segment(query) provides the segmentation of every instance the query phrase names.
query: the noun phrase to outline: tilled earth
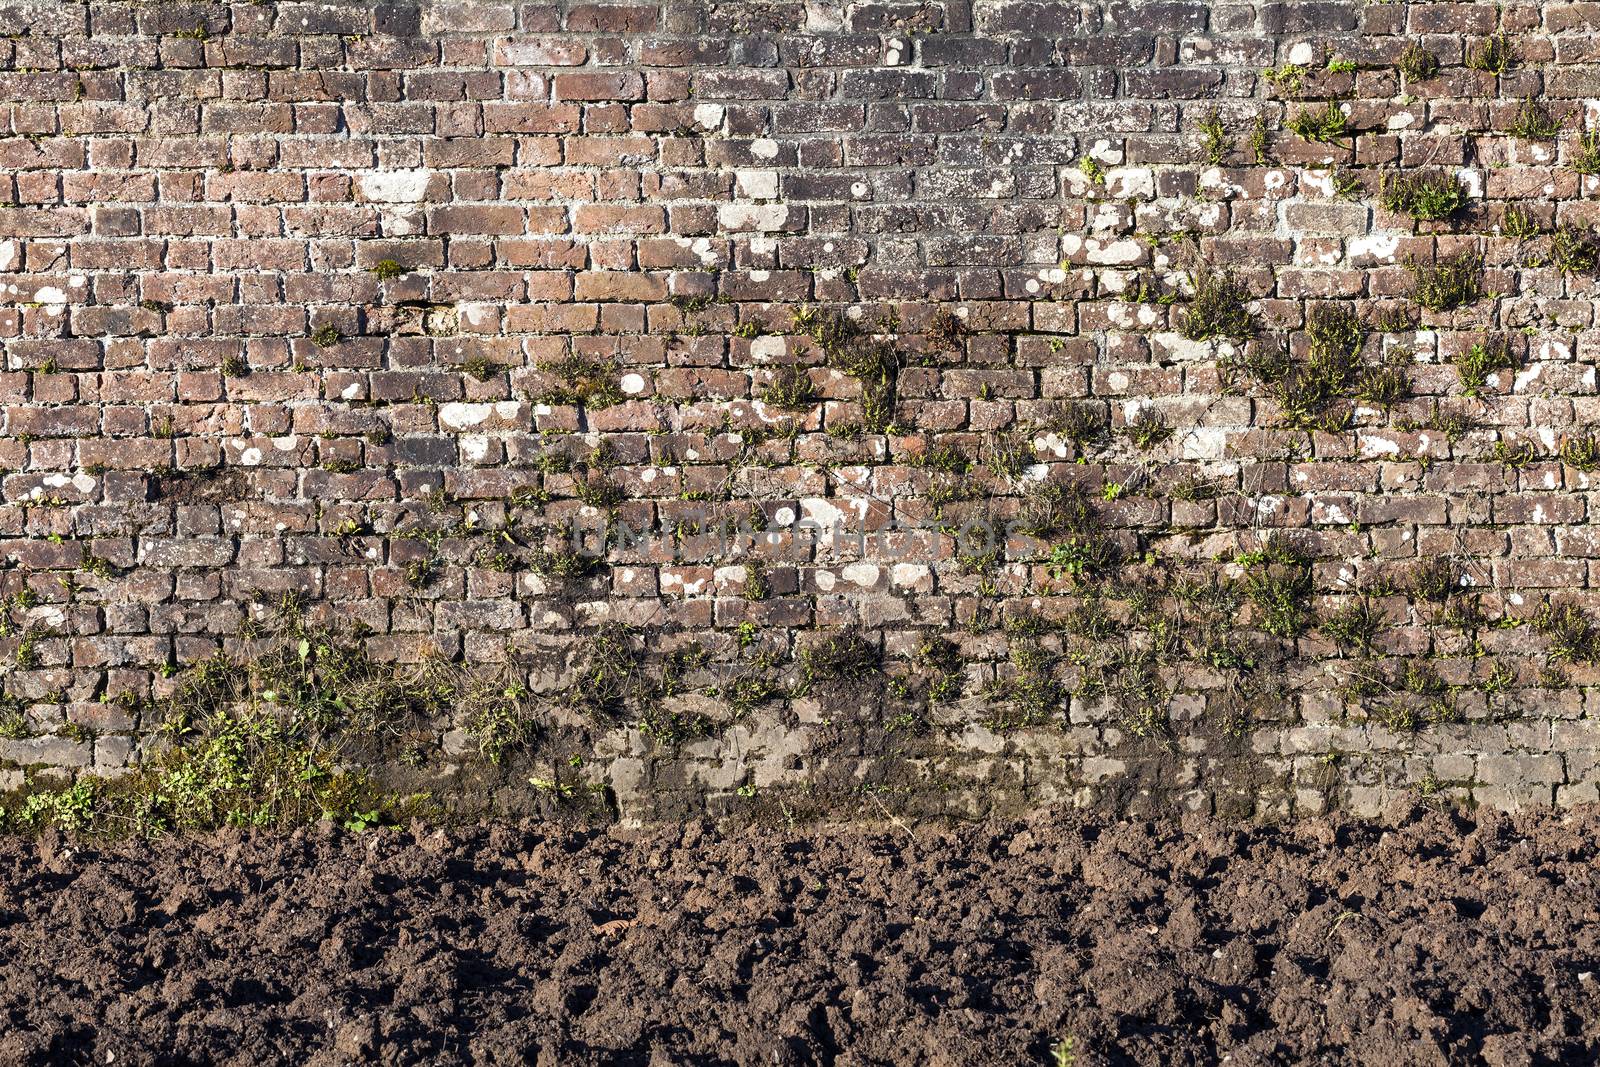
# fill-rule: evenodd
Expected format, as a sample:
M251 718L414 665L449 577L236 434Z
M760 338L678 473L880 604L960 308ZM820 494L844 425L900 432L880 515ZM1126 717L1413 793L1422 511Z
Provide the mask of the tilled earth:
M1600 814L1523 816L1414 810L1380 824L1332 819L1253 828L1194 818L1179 823L1099 822L1058 813L1012 824L811 831L755 828L569 831L541 825L229 836L100 846L54 838L0 842L0 1064L286 1063L789 1064L1056 1064L1138 1063L1591 1064L1600 1059Z

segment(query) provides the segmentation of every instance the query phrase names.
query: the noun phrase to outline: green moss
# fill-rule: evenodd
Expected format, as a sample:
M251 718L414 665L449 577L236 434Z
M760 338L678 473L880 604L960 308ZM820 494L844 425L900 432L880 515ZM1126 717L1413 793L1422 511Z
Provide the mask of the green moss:
M312 332L309 339L319 348L330 348L340 343L343 339L343 335L337 327L330 323L326 323Z

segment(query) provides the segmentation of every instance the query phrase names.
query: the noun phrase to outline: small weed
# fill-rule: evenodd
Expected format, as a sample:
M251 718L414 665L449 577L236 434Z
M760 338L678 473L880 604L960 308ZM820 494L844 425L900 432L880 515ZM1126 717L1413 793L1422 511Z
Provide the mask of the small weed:
M1487 388L1489 377L1497 371L1515 369L1516 361L1505 338L1497 335L1476 343L1466 350L1456 353L1452 360L1462 385L1464 395L1476 398Z
M1231 272L1204 270L1190 276L1195 293L1183 311L1179 325L1181 335L1192 342L1213 339L1242 340L1255 332L1255 321L1248 309L1249 293L1238 284Z
M1334 170L1330 177L1331 188L1335 198L1350 201L1359 201L1364 196L1366 191L1363 183L1357 175L1341 168Z
M1515 66L1519 58L1514 45L1507 34L1499 32L1483 40L1478 46L1468 49L1465 59L1467 68L1502 76Z
M1461 588L1460 569L1450 560L1439 556L1416 564L1411 570L1407 586L1412 596L1433 604L1443 604Z
M1374 641L1384 626L1383 614L1369 599L1363 599L1338 609L1328 616L1320 625L1322 632L1345 650L1355 650L1364 655L1371 655Z
M1564 273L1592 273L1600 262L1600 247L1595 243L1593 231L1570 224L1559 226L1553 235L1551 245L1551 258L1558 269Z
M1274 539L1257 551L1241 555L1238 561L1246 566L1244 593L1260 613L1260 628L1266 633L1284 639L1291 639L1303 633L1313 620L1309 600L1313 591L1312 560L1298 549L1280 539Z
M1203 138L1202 149L1205 161L1212 166L1219 166L1223 164L1229 148L1227 130L1220 120L1217 110L1213 109L1205 120L1198 125Z
M1559 450L1559 458L1567 465L1583 473L1591 473L1600 468L1600 436L1593 434L1567 436L1563 441Z
M1530 95L1525 98L1508 130L1513 136L1531 140L1547 140L1559 134L1562 128L1561 120L1553 116L1545 105Z
M231 378L246 376L250 370L249 364L241 357L237 355L230 355L223 360L220 366L220 371L223 376Z
M1269 131L1264 117L1258 115L1255 120L1249 140L1249 144L1256 166L1267 166L1271 161L1269 155Z
M823 640L802 650L799 658L800 680L798 693L810 693L822 687L856 687L882 674L881 655L877 645L869 640L858 628L847 627L831 634Z
M1467 201L1465 192L1454 176L1442 170L1427 170L1410 174L1388 173L1382 178L1379 194L1379 201L1385 209L1407 215L1418 221L1443 220L1455 214Z
M480 754L490 763L497 766L503 763L508 754L526 746L536 734L533 724L520 705L527 694L526 688L518 683L496 689L491 686L483 687L483 692L469 693L465 702L472 707L466 726L468 733L477 739Z
M540 364L538 370L557 379L559 384L540 392L532 398L535 402L552 406L581 406L591 410L600 410L621 403L625 398L617 382L614 366L579 355L570 355L563 359Z
M1387 411L1405 399L1410 394L1410 378L1407 367L1410 357L1405 351L1397 351L1386 355L1381 362L1362 369L1356 380L1353 396L1359 402Z
M1189 503L1214 499L1220 495L1223 487L1218 480L1190 474L1171 486L1169 496L1175 501Z
M810 409L817 402L817 392L805 368L797 365L787 365L776 372L771 382L761 389L760 398L763 402L772 406L792 410Z
M1308 68L1298 64L1286 64L1276 68L1266 68L1263 72L1263 76L1284 95L1295 96L1302 90L1304 81L1309 73Z
M1413 298L1420 307L1437 312L1448 311L1473 303L1483 295L1482 280L1482 259L1476 252L1464 251L1431 264L1423 264L1413 261L1406 264L1415 281Z
M1106 411L1100 404L1091 402L1060 402L1033 426L1037 431L1054 434L1072 443L1080 454L1090 451L1105 440L1109 432L1109 419Z
M751 601L760 601L770 595L770 585L765 564L760 561L750 561L744 565L744 580L741 591L744 599Z
M1600 175L1600 129L1589 129L1582 132L1578 145L1569 156L1569 164L1576 173L1587 176Z
M1504 235L1516 239L1528 239L1538 237L1542 230L1534 214L1520 205L1513 204L1507 206L1502 217L1501 230Z
M1152 407L1141 407L1135 416L1128 423L1126 430L1128 438L1140 449L1148 450L1172 438L1173 431L1159 412Z
M1568 603L1560 605L1550 604L1541 608L1533 621L1534 630L1550 642L1550 658L1555 662L1586 663L1593 662L1600 653L1600 631L1591 617L1579 605Z
M1440 68L1440 63L1437 57L1422 45L1413 43L1403 51L1397 66L1406 79L1411 82L1425 81L1434 76Z
M965 320L948 309L942 307L931 319L927 333L928 338L941 350L950 351L958 349L970 332Z
M1348 135L1348 118L1338 104L1330 101L1321 110L1303 109L1289 120L1286 128L1309 143L1335 143Z
M462 371L477 381L486 383L498 373L495 363L481 353L475 353L462 364Z
M1399 428L1406 432L1414 432L1420 430L1427 430L1443 434L1448 442L1453 444L1473 428L1474 422L1469 414L1458 411L1448 411L1442 408L1438 401L1434 399L1427 418L1420 420L1407 418L1400 421Z
M311 341L319 348L330 348L340 343L343 339L343 335L337 327L330 323L326 323L312 332L310 336Z

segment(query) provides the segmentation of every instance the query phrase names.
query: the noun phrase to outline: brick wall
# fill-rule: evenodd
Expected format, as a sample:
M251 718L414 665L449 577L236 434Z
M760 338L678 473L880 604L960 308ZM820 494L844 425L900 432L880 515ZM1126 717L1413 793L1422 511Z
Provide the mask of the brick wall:
M0 2L0 370L5 786L79 771L115 775L151 750L196 664L249 664L285 613L309 620L397 679L448 668L457 690L380 756L460 804L546 805L604 789L626 817L697 811L962 813L1061 803L1281 812L1374 807L1409 790L1508 806L1593 802L1600 779L1589 511L1600 448L1591 321L1595 304L1599 5L1586 3L513 3Z

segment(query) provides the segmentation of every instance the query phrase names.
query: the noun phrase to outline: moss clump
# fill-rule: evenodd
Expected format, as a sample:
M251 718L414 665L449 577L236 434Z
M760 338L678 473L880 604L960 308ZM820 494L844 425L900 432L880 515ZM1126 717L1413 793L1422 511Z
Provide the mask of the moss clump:
M369 270L381 281L392 280L403 276L409 271L397 261L392 259L381 259Z
M343 339L343 335L337 327L330 323L326 323L315 330L310 334L310 338L314 345L320 348L330 348L340 343Z
M1476 252L1464 251L1431 264L1407 263L1415 282L1413 298L1420 307L1437 312L1448 311L1473 303L1483 295L1482 278L1482 259Z
M1390 173L1385 175L1380 186L1379 201L1387 210L1406 215L1418 221L1434 221L1447 219L1456 213L1467 201L1466 193L1453 175L1441 170L1425 170L1408 174Z
M1182 312L1179 322L1179 333L1188 340L1199 341L1214 339L1242 340L1255 332L1255 321L1248 309L1249 294L1235 279L1231 272L1204 270L1191 275L1194 295Z

